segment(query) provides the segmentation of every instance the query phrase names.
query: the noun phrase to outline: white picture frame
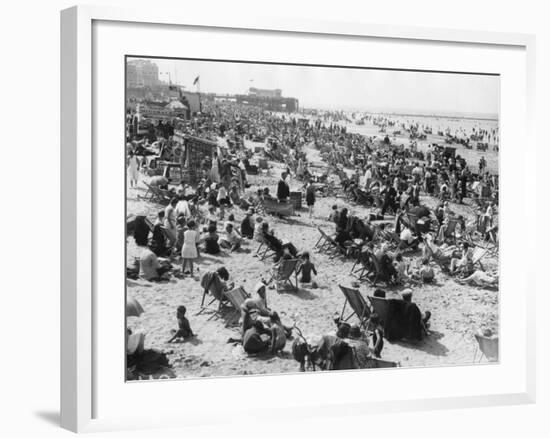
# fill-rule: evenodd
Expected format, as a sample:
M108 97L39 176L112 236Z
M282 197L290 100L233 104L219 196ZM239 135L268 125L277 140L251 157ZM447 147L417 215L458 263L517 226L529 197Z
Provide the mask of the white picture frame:
M184 416L177 412L150 412L150 416L133 418L121 409L120 414L101 415L97 395L99 364L95 353L98 349L94 317L100 303L94 298L97 282L97 209L100 202L94 184L101 163L93 152L93 146L96 96L93 89L95 69L94 60L97 39L94 33L94 22L129 23L141 26L182 26L207 30L237 29L243 32L274 32L281 35L324 35L345 36L355 39L368 38L415 44L433 43L508 49L521 52L524 56L525 86L522 104L525 108L525 150L534 154L534 66L535 40L533 35L376 25L364 23L325 22L256 16L243 14L230 20L211 11L206 14L189 11L136 10L89 6L79 6L62 11L61 18L61 341L61 426L76 432L199 424L207 419L206 413ZM347 403L331 403L327 400L301 400L299 412L290 406L286 412L291 418L333 415L362 415L366 413L530 403L535 401L535 275L527 266L519 265L525 275L521 277L521 320L518 326L521 331L521 366L514 389L477 394L472 393L424 398L409 394L405 397L374 400L355 398ZM520 190L526 194L525 202L534 201L535 173L534 168L519 169L524 177ZM189 391L198 391L201 384L211 390L214 378L207 381L177 382L178 386L186 383ZM226 413L219 411L215 421L228 422L236 412ZM240 385L247 387L258 383L258 379L275 379L267 376L250 378ZM535 230L531 236L526 237L523 248L534 248ZM304 378L311 384L322 377L309 375ZM286 379L296 383L296 375L275 378ZM259 408L249 415L267 415ZM527 219L535 218L535 211L527 211ZM503 161L501 170L505 175L508 162ZM427 370L413 370L413 372L427 376ZM164 390L174 383L160 382ZM225 382L241 378L229 378Z

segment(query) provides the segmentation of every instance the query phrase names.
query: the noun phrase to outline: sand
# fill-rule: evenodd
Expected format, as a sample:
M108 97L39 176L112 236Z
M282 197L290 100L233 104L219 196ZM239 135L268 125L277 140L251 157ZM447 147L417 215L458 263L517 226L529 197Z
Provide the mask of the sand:
M216 317L208 310L197 316L202 296L199 278L204 272L225 265L236 285L241 285L250 293L261 277L267 278L272 260L261 261L254 256L258 243L246 240L244 252L218 256L203 255L195 266L200 269L195 278L173 279L163 283L152 283L141 280L127 280L127 293L139 301L146 312L139 317L128 318L128 327L134 330L143 330L146 334L145 347L162 350L167 354L178 378L297 372L300 365L291 357L289 340L281 356L264 355L250 358L239 345L226 342L230 338L239 337L236 311L227 311L220 317ZM472 364L476 345L473 333L480 328L489 328L498 333L498 292L461 285L435 268L437 284L413 287L415 301L422 311L432 311L431 335L421 342L386 342L381 358L398 362L404 367ZM313 247L319 236L317 225L332 232L333 228L326 219L332 205L347 206L354 215L366 216L370 210L364 207L347 203L343 198L326 197L317 199L313 218L309 218L305 208L289 220L268 216L267 219L278 235L292 241L299 250L309 250L318 272L319 289L303 288L296 293L279 293L269 288L267 298L269 307L277 311L286 325L296 323L308 340L318 339L322 335L334 331L333 316L341 312L345 300L337 284L348 285L355 279L348 274L354 261L337 258L331 260L325 255L314 252ZM146 214L152 219L162 207L140 199L145 193L145 188L142 183L136 188L128 188L127 214ZM184 304L192 327L198 336L189 342L166 344L177 327L176 307ZM273 193L282 168L281 163L272 163L271 175L249 176L250 192L267 185ZM139 249L130 235L127 239L127 260L129 266L139 255ZM471 218L472 210L466 206L451 204L455 212ZM484 259L484 265L489 269L498 266L498 260L494 257ZM364 282L360 288L363 295L372 294L373 287ZM421 202L431 207L435 205L435 199L423 197ZM233 208L238 224L245 212ZM292 180L290 190L298 190L303 184ZM389 289L389 298L398 293L403 287ZM317 151L309 150L310 159Z

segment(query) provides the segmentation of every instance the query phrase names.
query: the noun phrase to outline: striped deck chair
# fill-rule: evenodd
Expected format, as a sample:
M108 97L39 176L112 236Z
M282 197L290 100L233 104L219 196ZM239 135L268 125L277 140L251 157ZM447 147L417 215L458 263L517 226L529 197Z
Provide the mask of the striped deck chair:
M383 272L381 263L379 258L375 254L371 252L369 255L369 260L371 264L374 269L368 274L362 277L367 280L374 286L379 282L384 282L388 284L390 280L387 276L385 272ZM371 277L370 274L375 274Z
M428 260L433 260L440 268L444 272L448 272L451 258L451 254L445 254L441 257L436 256L433 249L427 240L424 240L425 253ZM453 249L450 246L449 250Z
M275 281L277 293L283 290L298 291L298 283L297 272L300 263L300 259L281 259L279 263L274 268L270 281Z
M489 252L490 252L489 248L479 247L475 247L472 257L472 262L473 266L479 265L482 271L484 268L481 262L481 261L485 255Z
M240 312L242 304L244 303L246 299L251 296L246 292L242 286L233 289L229 291L224 291L224 295L227 299L233 308L239 312Z
M474 336L477 342L477 344L474 355L474 363L476 363L477 356L480 351L478 363L482 360L483 356L485 356L489 362L494 362L498 361L499 355L499 342L498 337L485 337L480 334L476 333Z
M370 271L369 256L370 258L370 251L361 251L357 256L349 274L352 275L357 276L360 281L362 279L366 272Z
M344 321L348 321L352 316L356 315L359 321L362 328L366 323L371 314L370 309L367 303L361 294L359 290L350 288L340 285L338 286L344 295L345 299L345 302L341 312L340 318L344 320ZM352 311L349 315L345 316L344 315L348 303L352 310Z

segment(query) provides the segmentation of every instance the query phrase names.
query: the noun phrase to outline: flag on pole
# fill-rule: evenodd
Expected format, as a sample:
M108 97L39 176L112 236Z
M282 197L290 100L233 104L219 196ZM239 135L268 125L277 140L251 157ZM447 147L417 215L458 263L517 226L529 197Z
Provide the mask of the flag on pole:
M197 76L194 81L193 84L194 85L195 85L199 82L200 78L200 76Z

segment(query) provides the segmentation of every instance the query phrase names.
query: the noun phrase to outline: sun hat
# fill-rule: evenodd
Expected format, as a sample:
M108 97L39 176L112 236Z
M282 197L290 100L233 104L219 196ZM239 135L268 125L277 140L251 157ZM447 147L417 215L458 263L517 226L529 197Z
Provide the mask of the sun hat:
M401 293L402 298L408 297L412 297L413 292L412 289L408 288L406 289L404 289Z

